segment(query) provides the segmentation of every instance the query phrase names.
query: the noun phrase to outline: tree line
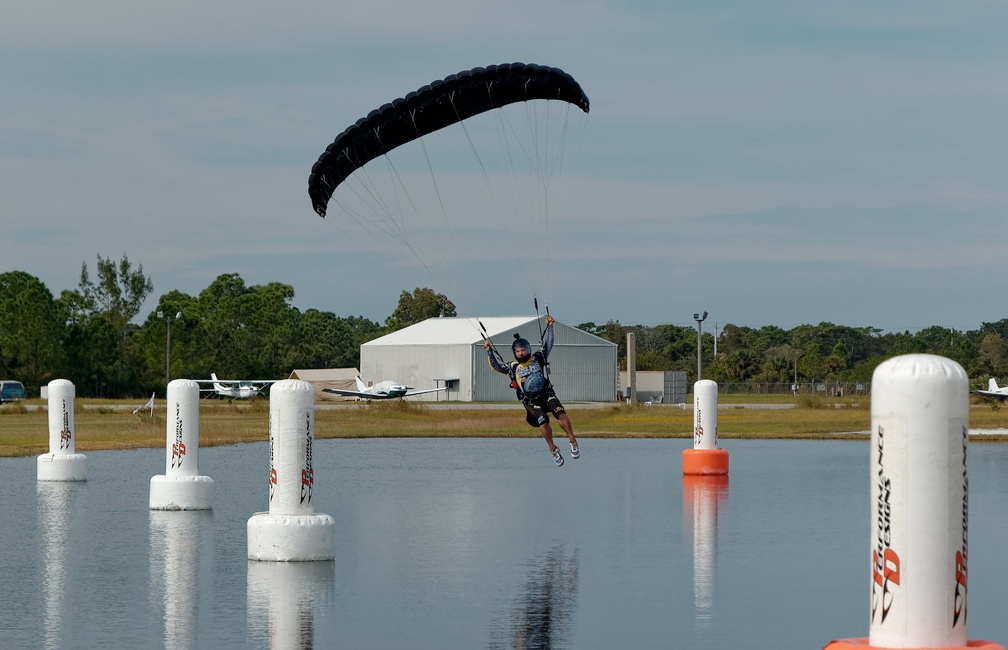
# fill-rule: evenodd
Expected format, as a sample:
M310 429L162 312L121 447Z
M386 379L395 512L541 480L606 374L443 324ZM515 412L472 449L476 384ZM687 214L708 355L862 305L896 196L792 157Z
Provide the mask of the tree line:
M455 316L454 304L444 296L426 288L402 293L397 309L382 324L360 316L342 316L312 308L302 312L293 306L294 287L279 283L248 286L238 274L222 274L196 296L173 290L160 296L155 309L139 324L133 322L153 288L152 281L124 255L120 261L98 257L94 280L84 262L78 287L55 296L38 278L19 270L0 274L0 378L21 380L30 395L39 395L39 388L55 378L72 380L80 397L140 397L156 391L163 396L168 378L209 378L211 371L223 378L274 379L287 377L296 368L359 367L360 344L432 316Z
M343 316L315 309L299 310L293 306L294 288L282 283L248 286L238 274L222 274L196 296L173 290L160 296L156 308L139 324L134 322L141 306L154 289L152 281L124 255L120 261L98 256L94 280L83 262L79 286L55 297L39 279L20 270L0 274L0 378L22 380L31 396L55 377L72 381L81 397L139 397L155 391L163 395L168 377L208 378L212 371L225 378L281 379L297 368L359 367L362 343L431 317L457 315L451 299L426 287L402 292L396 309L382 324L360 316ZM934 353L959 362L978 385L1008 373L1008 318L966 332L935 326L910 334L831 324L803 325L787 330L773 326L757 328L725 324L718 333L702 333L703 377L722 382L868 382L875 367L887 358L908 353ZM612 319L601 326L591 322L575 326L619 345L620 368L626 369L627 333L634 333L636 370L679 370L695 381L697 344L695 328L675 325L624 325Z
M789 330L774 326L756 328L727 324L716 334L703 332L701 336L703 378L722 382L786 383L829 382L868 383L876 367L888 358L911 353L930 353L950 358L964 367L975 387L986 386L987 378L1008 375L1008 318L991 323L984 322L979 329L964 332L939 326L932 326L913 333L882 332L879 328L842 326L827 322L802 325ZM626 369L627 334L634 333L636 370L676 370L686 372L691 382L697 378L697 330L693 327L669 325L649 326L626 326L610 320L604 326L586 322L578 327L618 344L621 368Z

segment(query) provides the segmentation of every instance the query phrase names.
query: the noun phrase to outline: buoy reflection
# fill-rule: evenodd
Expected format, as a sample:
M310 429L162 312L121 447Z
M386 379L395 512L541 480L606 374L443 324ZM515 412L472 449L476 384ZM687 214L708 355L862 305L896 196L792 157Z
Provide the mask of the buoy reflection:
M714 609L718 526L718 509L725 500L728 490L728 477L723 475L683 475L683 508L684 530L691 530L693 539L694 573L693 577L695 617L696 627L705 628L710 624Z
M309 650L315 647L314 618L318 607L334 598L335 564L331 561L316 561L286 562L249 560L248 565L247 590L247 604L249 636L257 647L267 647L273 650ZM333 647L333 639L328 639L321 642L319 647Z
M212 513L205 510L186 511L151 511L149 528L151 588L153 594L159 594L163 600L165 629L164 634L165 648L174 649L197 648L196 634L199 599L200 551L202 537L211 531Z
M62 648L62 624L64 620L64 612L66 585L66 573L69 550L68 540L71 521L72 504L75 491L81 487L79 483L52 481L39 481L37 485L38 509L41 530L45 541L42 549L44 569L43 586L45 598L45 609L43 625L46 648Z

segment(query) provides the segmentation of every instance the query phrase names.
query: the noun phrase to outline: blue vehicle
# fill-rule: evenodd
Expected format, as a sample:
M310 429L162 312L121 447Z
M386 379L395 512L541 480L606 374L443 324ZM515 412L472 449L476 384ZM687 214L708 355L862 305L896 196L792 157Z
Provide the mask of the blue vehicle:
M23 385L20 381L6 380L0 380L0 404L7 401L24 400L26 396L25 390Z

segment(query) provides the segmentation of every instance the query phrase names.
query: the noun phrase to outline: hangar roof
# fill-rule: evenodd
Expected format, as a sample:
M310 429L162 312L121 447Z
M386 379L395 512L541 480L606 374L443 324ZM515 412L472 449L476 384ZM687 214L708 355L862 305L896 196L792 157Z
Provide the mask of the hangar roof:
M529 323L538 332L535 316L511 316L478 318L454 317L432 318L362 344L366 346L399 345L450 345L482 343L482 323L490 337L522 327ZM543 328L546 320L543 316Z

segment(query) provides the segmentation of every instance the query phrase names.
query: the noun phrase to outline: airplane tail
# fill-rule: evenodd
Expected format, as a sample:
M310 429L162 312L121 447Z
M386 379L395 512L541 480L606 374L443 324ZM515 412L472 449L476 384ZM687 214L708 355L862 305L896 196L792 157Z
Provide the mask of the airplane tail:
M995 379L996 378L991 377L989 381L988 388L989 391L995 392L999 390L999 387Z
M360 392L368 392L367 387L359 375L355 377L356 381L357 389Z

